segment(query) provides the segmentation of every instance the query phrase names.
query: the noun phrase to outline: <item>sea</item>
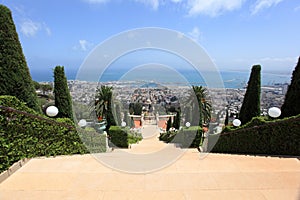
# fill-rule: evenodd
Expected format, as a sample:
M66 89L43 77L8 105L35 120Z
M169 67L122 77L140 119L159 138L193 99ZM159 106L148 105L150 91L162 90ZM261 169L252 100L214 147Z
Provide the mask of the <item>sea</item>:
M201 85L206 86L205 78L200 73L193 71L187 70L183 70L176 74L174 71L160 71L143 69L142 71L132 71L129 73L125 71L119 70L111 70L105 71L97 81L98 82L128 81L134 80L147 82L147 81L179 84L188 82L191 85ZM218 72L213 72L214 75L218 74L223 82L225 88L231 88L236 89L245 88L250 76L250 72L242 71L222 71ZM261 82L262 86L272 86L284 84L289 84L291 80L292 75L286 72L285 73L273 72L261 72ZM53 82L53 75L47 71L31 71L32 79L39 82ZM78 70L71 70L65 69L66 76L68 80L78 80ZM82 81L91 81L95 82L95 80L91 80L87 77ZM209 74L208 72L203 74Z

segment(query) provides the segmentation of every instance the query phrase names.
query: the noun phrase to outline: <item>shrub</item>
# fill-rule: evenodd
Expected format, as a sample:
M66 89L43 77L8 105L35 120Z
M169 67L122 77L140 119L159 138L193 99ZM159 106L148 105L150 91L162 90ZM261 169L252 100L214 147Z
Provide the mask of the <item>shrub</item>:
M121 148L128 148L129 144L137 143L138 141L142 140L142 135L134 132L132 132L127 128L121 128L118 126L111 126L108 134L110 139L111 145Z
M188 128L185 128L177 132L173 131L169 131L165 133L162 133L159 137L160 140L165 142L168 143L175 143L181 145L181 147L186 148L197 148L202 142L202 137L203 133L202 129L198 126L192 126Z
M89 151L91 153L97 153L106 152L106 136L107 135L98 133L95 129L91 128L87 128L83 129L79 129L78 132L80 138L83 143Z
M69 119L58 119L54 120L39 114L35 111L29 108L15 97L9 96L0 96L0 105L5 107L0 108L0 171L6 170L11 165L15 162L23 158L28 158L40 156L50 156L88 153L88 151L81 141L78 135L73 122ZM7 109L6 107L12 107Z
M293 155L300 156L300 133L300 114L298 116L279 120L269 121L265 121L265 119L261 117L254 118L251 122L238 129L226 132L223 131L220 136L219 139L211 152L227 153L248 154L258 154L281 155ZM209 141L213 142L215 136L210 136Z

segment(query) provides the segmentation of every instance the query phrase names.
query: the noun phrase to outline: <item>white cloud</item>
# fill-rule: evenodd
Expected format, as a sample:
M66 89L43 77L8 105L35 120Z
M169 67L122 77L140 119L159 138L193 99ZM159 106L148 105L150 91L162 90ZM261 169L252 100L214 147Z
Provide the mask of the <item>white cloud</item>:
M194 16L200 14L207 15L213 17L217 16L227 11L232 11L241 8L241 7L245 0L188 0L187 5L188 11L189 9L188 13L190 16Z
M201 35L201 33L198 27L194 27L192 31L187 34L192 38L190 39L192 39L197 42L199 42Z
M83 0L83 1L91 4L95 4L100 3L101 4L102 3L106 3L110 1L111 0Z
M283 1L284 0L257 0L253 6L251 12L252 15L254 15L261 11L261 10L266 9L270 7L275 6L279 3Z
M86 40L82 39L83 40L79 40L77 45L74 46L73 49L76 50L86 51L93 47L94 44Z
M51 36L52 34L51 30L44 21L42 24L42 28L46 33L48 36Z
M132 1L144 4L147 6L150 6L153 10L157 10L159 8L160 4L160 2L164 3L163 2L162 0L130 0ZM103 4L105 3L112 2L112 0L82 0L82 1L92 4ZM173 2L179 2L183 0L181 0L170 0ZM129 0L123 0L125 2Z
M294 10L295 12L300 11L300 6L298 6L294 8Z
M160 1L158 0L134 0L134 1L142 3L148 6L152 6L150 7L154 10L157 10L160 4Z
M24 19L22 23L21 24L21 31L25 36L30 37L34 36L41 28L41 25L38 23L31 21L33 20L27 19L25 21Z
M179 3L183 2L183 0L169 0L174 3Z
M274 57L266 57L258 59L262 62L295 62L297 59L297 57L276 57L278 58Z

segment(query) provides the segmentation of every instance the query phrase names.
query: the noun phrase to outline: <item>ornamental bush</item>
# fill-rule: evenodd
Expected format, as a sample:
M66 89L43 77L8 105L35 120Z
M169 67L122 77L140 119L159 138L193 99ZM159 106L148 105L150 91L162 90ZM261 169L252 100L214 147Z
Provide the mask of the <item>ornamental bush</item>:
M262 117L257 117L252 119L252 121L237 129L227 130L226 132L222 131L221 135L210 135L209 139L210 143L217 142L213 148L212 152L225 153L248 154L257 154L280 155L291 155L300 156L300 115L297 116L278 120L267 121ZM217 136L219 138L217 141Z
M174 131L169 131L160 134L159 139L167 143L175 143L182 147L183 148L196 148L200 146L202 142L203 130L198 126L190 126L192 127L182 129L182 130L176 132Z
M64 155L88 153L88 151L81 141L78 135L73 122L69 119L65 118L52 119L37 113L37 112L27 107L26 104L20 101L16 97L10 96L0 96L0 122L0 172L1 172L7 169L15 162L23 158L30 158L40 156L49 156ZM8 109L4 108L6 107L11 107Z
M141 134L136 133L132 132L127 128L121 128L118 126L111 126L108 133L108 136L110 140L110 145L111 147L128 148L130 144L136 143L141 140L142 140L142 138Z

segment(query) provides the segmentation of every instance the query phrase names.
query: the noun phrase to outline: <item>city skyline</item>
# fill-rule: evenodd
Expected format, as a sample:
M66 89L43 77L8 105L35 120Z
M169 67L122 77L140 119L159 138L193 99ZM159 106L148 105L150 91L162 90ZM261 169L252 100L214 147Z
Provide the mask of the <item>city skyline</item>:
M249 71L252 65L261 63L263 71L292 72L295 66L300 53L297 48L300 44L297 33L300 29L297 25L296 19L300 17L300 3L296 1L278 0L259 0L255 1L243 0L230 0L226 1L214 0L207 1L197 0L191 0L187 1L179 0L162 1L158 0L133 0L129 1L119 0L102 0L50 1L36 1L2 0L0 3L7 6L11 9L13 17L30 71L49 70L49 76L56 65L65 65L66 71L78 69L84 60L95 47L107 39L122 32L137 28L150 27L158 27L175 30L184 34L192 39L205 49L208 54L220 70Z

